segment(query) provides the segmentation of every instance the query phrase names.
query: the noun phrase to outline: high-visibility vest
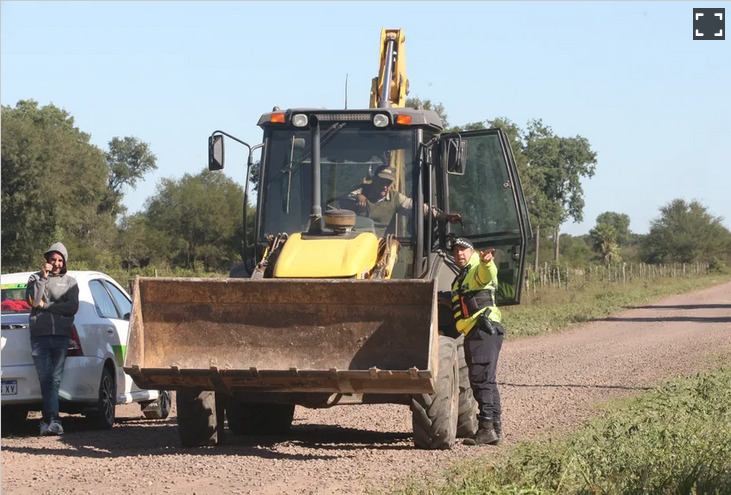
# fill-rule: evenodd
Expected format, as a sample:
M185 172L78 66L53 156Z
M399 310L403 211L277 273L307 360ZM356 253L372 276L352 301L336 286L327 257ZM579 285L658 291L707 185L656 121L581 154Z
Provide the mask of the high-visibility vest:
M475 251L472 255L468 263L459 273L452 284L452 308L457 330L464 334L469 333L482 313L490 309L488 318L493 321L501 323L501 313L496 304L496 294L498 286L497 267L493 259L486 264L480 259L479 252Z

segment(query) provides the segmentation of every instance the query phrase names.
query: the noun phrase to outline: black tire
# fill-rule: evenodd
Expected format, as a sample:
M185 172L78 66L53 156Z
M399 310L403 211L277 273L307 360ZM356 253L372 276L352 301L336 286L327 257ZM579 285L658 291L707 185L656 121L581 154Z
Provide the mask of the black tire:
M288 404L261 404L233 402L227 407L226 414L229 428L235 435L283 435L289 433L293 419L295 406Z
M11 406L3 406L0 412L1 417L2 415L1 428L1 434L2 438L6 438L23 430L26 422L28 411L27 409L21 407Z
M186 447L192 447L216 445L218 441L218 435L217 426L218 422L215 395L214 391L201 391L193 389L184 389L176 391L176 400L178 424L178 430L182 445Z
M459 397L457 435L460 438L473 438L479 427L477 416L478 410L478 404L474 398L469 379L469 372L465 358L464 351L464 337L461 337L457 340L459 376Z
M171 407L171 395L170 391L160 391L158 399L151 402L141 403L142 412L147 419L166 419L169 415Z
M412 395L411 404L414 444L416 448L427 449L450 449L456 441L458 412L459 384L456 343L451 337L439 336L439 360L435 394Z
M87 416L93 428L100 429L111 429L115 423L116 403L116 387L113 373L106 366L102 372L99 389L99 396L97 405Z

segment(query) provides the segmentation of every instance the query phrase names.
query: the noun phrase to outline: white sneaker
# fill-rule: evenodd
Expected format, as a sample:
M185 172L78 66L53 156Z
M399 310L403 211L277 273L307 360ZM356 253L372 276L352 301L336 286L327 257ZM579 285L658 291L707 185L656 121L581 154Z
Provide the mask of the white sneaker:
M62 426L57 420L53 419L48 427L48 434L61 435L65 434L64 433Z
M40 421L40 436L46 436L50 434L49 429L49 424L44 421Z

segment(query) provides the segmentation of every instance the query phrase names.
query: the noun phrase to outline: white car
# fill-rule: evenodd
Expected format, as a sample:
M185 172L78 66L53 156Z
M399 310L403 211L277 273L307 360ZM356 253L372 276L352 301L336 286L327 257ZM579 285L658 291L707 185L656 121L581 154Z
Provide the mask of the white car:
M151 419L164 419L169 415L171 400L169 391L143 390L136 386L131 377L123 371L132 299L119 284L106 274L92 271L69 271L68 274L76 279L79 287L79 308L75 318L59 394L59 404L61 412L85 414L98 428L111 428L115 420L115 405L135 402L140 403L144 415ZM26 287L31 272L0 275L2 293L1 344L1 392L2 436L5 437L22 426L29 411L41 411L42 397L38 378L31 354L29 327L29 307L25 300Z

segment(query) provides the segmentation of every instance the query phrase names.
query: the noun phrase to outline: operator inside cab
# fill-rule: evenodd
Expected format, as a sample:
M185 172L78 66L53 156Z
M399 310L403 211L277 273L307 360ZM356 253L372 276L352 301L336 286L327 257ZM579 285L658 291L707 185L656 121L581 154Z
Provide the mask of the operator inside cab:
M339 207L353 210L359 216L370 218L374 223L376 236L383 236L387 231L396 214L406 215L410 214L413 208L413 200L407 196L393 189L396 173L395 169L387 165L381 165L369 176L364 179L360 187L351 192L344 201L337 201L328 207ZM460 214L447 214L432 207L432 213L435 219L444 221L455 222L461 219ZM429 206L424 204L424 215L429 214Z

